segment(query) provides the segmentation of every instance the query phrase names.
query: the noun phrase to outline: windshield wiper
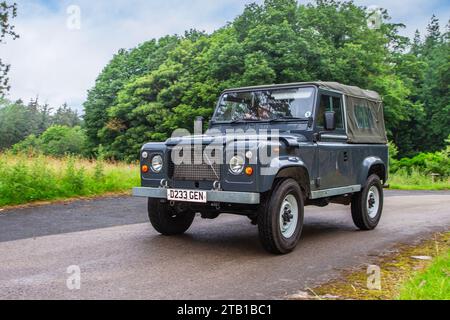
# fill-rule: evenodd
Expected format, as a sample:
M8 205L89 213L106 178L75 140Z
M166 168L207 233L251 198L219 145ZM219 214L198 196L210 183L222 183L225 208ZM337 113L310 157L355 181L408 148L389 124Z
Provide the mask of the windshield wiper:
M295 117L283 116L284 117L280 117L268 120L248 119L237 119L229 121L222 121L218 122L214 121L213 123L228 124L234 124L251 123L255 123L259 122L261 123L265 123L269 122L270 123L274 122L293 121L300 121L305 122L310 120L311 119Z
M233 120L227 123L232 124L237 124L241 123L256 122L260 122L260 120L250 119L235 119L237 120Z
M269 122L275 122L292 121L309 121L309 119L305 118L294 117L288 116L280 116L282 117L275 118L270 120Z
M246 122L242 119L234 119L236 120L232 120L227 123L233 124L242 123Z

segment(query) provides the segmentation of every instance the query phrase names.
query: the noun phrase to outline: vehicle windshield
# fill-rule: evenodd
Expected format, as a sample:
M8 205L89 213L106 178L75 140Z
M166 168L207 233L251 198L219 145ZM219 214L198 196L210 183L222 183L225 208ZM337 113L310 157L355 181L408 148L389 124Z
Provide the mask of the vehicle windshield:
M312 115L313 109L315 88L311 87L303 87L301 88L287 89L267 90L248 92L243 92L227 93L223 95L214 116L214 122L261 121L288 120L309 119Z

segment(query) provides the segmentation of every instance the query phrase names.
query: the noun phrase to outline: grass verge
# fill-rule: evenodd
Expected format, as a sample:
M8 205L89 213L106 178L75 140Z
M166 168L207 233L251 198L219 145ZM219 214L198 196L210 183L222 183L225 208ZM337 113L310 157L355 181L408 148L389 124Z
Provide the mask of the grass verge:
M405 171L400 171L390 176L389 181L390 189L405 190L450 190L450 182L448 178L438 179L434 182L432 181L432 177L423 174L416 170L412 170L412 172L408 173Z
M450 300L450 250L447 250L447 252L440 256L434 259L431 265L401 286L399 297L402 300Z
M362 266L350 271L345 271L341 277L314 288L309 288L305 291L288 298L295 299L327 299L350 300L428 300L450 300L450 233L435 234L434 239L423 241L419 245L409 246L400 246L390 253L379 258L374 264L380 267L381 273L381 290L374 290L368 289L368 265ZM429 257L433 260L422 260Z
M44 156L13 155L8 153L2 153L0 157L0 207L17 205L42 201L67 199L79 197L87 197L111 193L128 191L134 186L139 185L139 170L138 166L121 163L109 163L102 161L91 161L75 157L55 158Z

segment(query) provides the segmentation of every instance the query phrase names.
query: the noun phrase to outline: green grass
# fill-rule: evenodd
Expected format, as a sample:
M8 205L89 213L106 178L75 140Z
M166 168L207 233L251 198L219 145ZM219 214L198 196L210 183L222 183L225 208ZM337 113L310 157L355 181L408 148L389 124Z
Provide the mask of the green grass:
M410 280L403 284L400 290L399 300L450 300L450 249L445 254L434 259L431 265L424 271L416 275Z
M2 153L0 157L0 206L16 205L39 201L65 199L83 196L92 196L115 192L129 191L132 187L140 184L138 166L121 163L109 163L101 161L91 161L75 157L55 158L44 156L13 155L9 153Z
M448 178L438 179L433 183L431 176L425 175L417 170L413 169L411 173L409 173L404 170L400 170L396 173L391 175L389 179L389 184L391 189L406 190L450 190L450 182Z

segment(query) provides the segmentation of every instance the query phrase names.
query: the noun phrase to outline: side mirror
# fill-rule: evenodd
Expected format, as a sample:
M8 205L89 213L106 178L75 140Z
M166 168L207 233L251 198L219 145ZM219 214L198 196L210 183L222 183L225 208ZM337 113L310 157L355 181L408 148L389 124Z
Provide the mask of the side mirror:
M336 119L335 112L333 111L328 111L330 112L326 112L324 116L325 117L324 121L325 125L325 130L330 131L334 131L336 128Z

